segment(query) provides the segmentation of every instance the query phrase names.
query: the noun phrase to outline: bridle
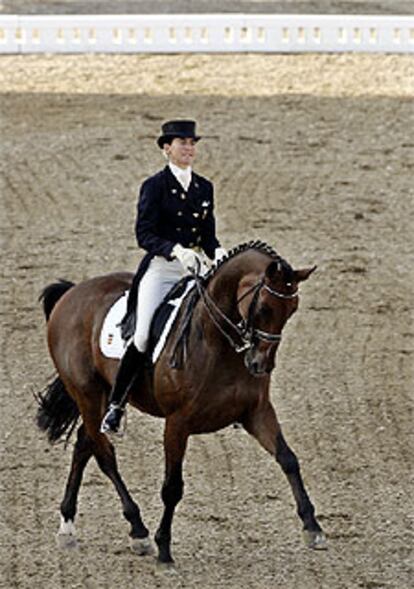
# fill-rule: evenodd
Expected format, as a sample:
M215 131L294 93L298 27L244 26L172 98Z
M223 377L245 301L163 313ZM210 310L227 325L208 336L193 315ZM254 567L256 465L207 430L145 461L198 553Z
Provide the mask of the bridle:
M255 328L253 324L255 312L260 292L263 289L273 296L277 298L288 300L293 299L298 297L298 290L288 294L277 291L268 286L265 282L264 276L243 294L237 301L237 306L246 297L253 292L252 300L249 305L247 316L247 320L243 318L238 324L234 323L217 305L207 291L203 284L203 279L195 273L193 274L198 292L206 308L209 317L220 332L227 340L236 353L240 353L252 348L256 340L267 342L273 344L280 342L282 337L282 333L274 334ZM223 327L222 323L229 328L239 338L240 343L236 342L232 334Z

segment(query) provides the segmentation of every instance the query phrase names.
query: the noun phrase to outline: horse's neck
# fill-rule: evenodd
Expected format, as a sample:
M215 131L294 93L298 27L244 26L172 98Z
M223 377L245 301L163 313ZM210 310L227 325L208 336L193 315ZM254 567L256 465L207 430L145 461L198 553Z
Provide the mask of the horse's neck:
M213 278L207 289L207 293L215 303L224 313L234 315L237 309L236 308L237 295L239 283L243 276L243 272L237 268L231 274L224 271L220 273L219 271Z
M201 297L196 306L194 317L192 335L195 337L193 341L197 341L197 334L203 333L205 339L213 344L217 341L217 347L213 346L216 352L221 353L221 348L219 341L227 345L225 336L219 333L221 328L217 326L217 322L226 332L229 332L233 339L238 337L226 323L226 320L219 314L221 313L233 323L238 323L240 319L237 302L239 285L243 278L250 274L257 275L257 263L246 264L246 260L228 260L217 272L211 279L207 287L207 291L206 298Z
M260 268L261 254L255 255L256 252L252 252L249 256L246 254L225 263L223 266L212 279L208 289L209 294L217 304L219 304L221 309L230 313L236 312L238 292L239 285L244 278L248 276L258 276L260 272Z
M230 265L233 260L223 263L230 266L219 268L216 274L211 278L207 288L207 298L205 299L201 296L196 304L192 318L188 344L188 359L191 370L197 372L199 383L208 382L212 374L217 369L222 376L225 369L225 382L234 384L235 381L240 385L252 387L251 378L248 372L244 367L242 355L235 354L231 339L236 344L240 343L237 334L220 314L207 307L210 300L235 326L240 320L237 301L240 281L246 276L246 265L236 264ZM252 264L248 269L248 273L252 273L255 268ZM256 378L258 386L260 382Z

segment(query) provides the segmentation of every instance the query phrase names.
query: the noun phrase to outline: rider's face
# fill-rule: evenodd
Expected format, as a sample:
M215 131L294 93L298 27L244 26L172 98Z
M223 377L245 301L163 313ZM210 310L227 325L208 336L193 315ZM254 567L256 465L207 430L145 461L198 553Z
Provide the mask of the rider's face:
M167 155L170 162L182 168L185 168L192 165L195 158L196 150L196 141L192 138L180 138L176 137L170 144L164 144L164 150Z

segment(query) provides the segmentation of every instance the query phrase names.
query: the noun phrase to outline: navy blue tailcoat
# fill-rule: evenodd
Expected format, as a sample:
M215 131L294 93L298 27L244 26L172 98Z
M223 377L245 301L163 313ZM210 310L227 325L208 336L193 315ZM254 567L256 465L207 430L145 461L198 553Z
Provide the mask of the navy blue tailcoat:
M139 265L128 297L127 312L121 324L121 330L126 340L131 334L132 326L129 320L135 309L139 283L147 269L153 257L157 255L172 259L171 254L173 247L178 243L185 247L200 247L210 259L214 258L215 249L220 246L216 233L214 211L214 194L212 182L193 172L188 191L184 190L167 165L164 169L144 181L141 187L137 207L138 211L135 229L138 245L148 252Z
M170 259L172 247L178 243L185 247L192 247L199 246L209 258L213 259L215 249L220 246L216 236L214 212L214 202L213 185L209 180L193 172L190 184L186 192L173 174L168 165L162 170L145 181L141 187L138 205L138 212L136 224L136 234L138 245L153 255L160 255Z

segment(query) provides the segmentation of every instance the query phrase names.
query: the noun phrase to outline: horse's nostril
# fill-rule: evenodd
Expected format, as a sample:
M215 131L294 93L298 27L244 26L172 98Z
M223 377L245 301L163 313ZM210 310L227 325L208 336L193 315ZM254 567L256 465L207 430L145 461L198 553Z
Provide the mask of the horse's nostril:
M265 372L259 361L256 360L251 362L247 365L249 372L252 376L261 376L265 374Z

